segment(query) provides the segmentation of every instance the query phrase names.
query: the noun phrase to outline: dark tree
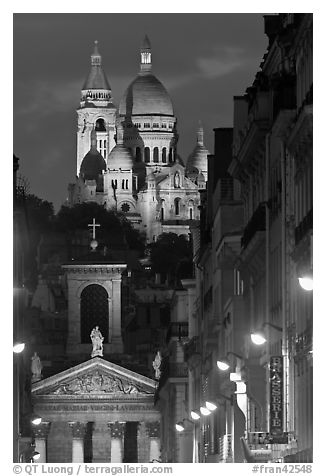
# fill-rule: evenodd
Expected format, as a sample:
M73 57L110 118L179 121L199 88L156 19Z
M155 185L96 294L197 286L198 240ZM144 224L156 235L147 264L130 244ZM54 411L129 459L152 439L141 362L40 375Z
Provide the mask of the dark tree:
M153 272L167 275L168 282L177 286L179 279L192 276L192 248L190 243L184 235L179 236L173 233L164 233L159 236L156 242L150 245L150 254Z
M90 230L89 224L95 219L96 223L101 225L96 230L96 237L107 245L119 248L128 248L138 250L142 252L144 248L144 237L138 231L133 228L131 224L127 219L124 214L116 212L115 210L107 210L102 206L94 202L77 204L72 207L62 206L55 218L54 223L54 230L61 232L65 232L72 235L79 231L85 231Z

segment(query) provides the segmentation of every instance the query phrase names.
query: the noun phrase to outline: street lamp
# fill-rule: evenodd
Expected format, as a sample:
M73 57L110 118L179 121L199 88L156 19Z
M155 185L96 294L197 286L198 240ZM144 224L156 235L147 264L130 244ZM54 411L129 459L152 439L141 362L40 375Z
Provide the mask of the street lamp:
M206 408L211 411L211 412L216 410L217 409L217 405L214 403L210 401L206 401Z
M176 423L175 426L176 430L179 432L183 432L185 430L185 426L184 422L187 421L191 423L192 424L194 424L195 423L187 418L184 418L183 420Z
M22 452L19 456L19 462L22 463L32 463L38 460L40 457L41 456L39 452L37 451L35 451L35 442L31 442L29 447Z
M230 364L228 360L229 359L219 359L221 360L217 360L217 366L221 371L225 371L229 369L230 368Z
M313 289L313 277L312 273L306 273L298 277L299 283L302 288L307 291L312 291Z
M24 350L25 346L25 343L21 342L16 342L13 347L13 352L16 353L20 353Z
M254 344L259 346L264 344L267 340L265 336L265 334L263 330L260 330L252 333L251 334L251 340ZM282 332L282 327L272 324L268 322L264 322L262 326L262 329L266 326L269 326L274 329L280 332Z
M242 356L231 351L228 351L226 357L222 358L217 360L217 367L222 371L230 370L231 364L228 358L229 355L233 355L238 358L240 359L244 359L243 358Z
M39 415L33 414L30 419L31 423L36 426L40 425L41 421L42 423L42 419Z
M190 415L193 420L197 420L200 419L201 415L200 417L200 414L198 410L192 410L190 413Z
M185 429L183 422L179 422L175 424L176 430L180 432L184 431Z
M201 406L200 409L201 414L205 416L207 416L212 412L205 406Z

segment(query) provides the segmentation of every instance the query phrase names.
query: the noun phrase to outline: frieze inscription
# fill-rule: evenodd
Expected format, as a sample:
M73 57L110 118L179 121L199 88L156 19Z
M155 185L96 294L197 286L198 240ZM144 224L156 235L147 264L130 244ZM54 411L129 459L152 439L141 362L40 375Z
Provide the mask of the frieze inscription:
M83 405L55 404L36 404L39 411L49 412L53 411L60 412L68 411L79 412L98 411L105 412L116 412L118 411L123 412L154 411L153 405L120 405L116 404L112 405Z
M53 390L49 391L49 394L56 395L73 395L112 394L116 395L121 394L151 394L152 392L138 386L129 382L123 382L120 378L113 376L109 376L97 370L96 372L87 374L76 378L70 381L61 384Z

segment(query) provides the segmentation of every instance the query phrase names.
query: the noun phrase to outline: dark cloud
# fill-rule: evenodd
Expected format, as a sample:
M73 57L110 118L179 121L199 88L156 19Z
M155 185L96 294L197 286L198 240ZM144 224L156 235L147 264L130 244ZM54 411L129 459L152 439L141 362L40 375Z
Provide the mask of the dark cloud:
M67 183L74 179L76 163L76 114L81 86L88 72L94 39L98 40L105 70L113 91L114 101L117 106L125 89L137 74L139 67L139 47L146 32L152 43L154 72L167 88L171 96L178 119L179 141L179 153L185 160L195 145L197 124L200 118L205 128L205 142L208 149L213 150L213 128L232 125L233 96L244 93L247 86L251 84L266 49L267 41L263 31L263 17L259 14L56 14L30 14L14 14L14 151L21 159L21 172L30 180L32 192L55 203L57 208L66 197Z

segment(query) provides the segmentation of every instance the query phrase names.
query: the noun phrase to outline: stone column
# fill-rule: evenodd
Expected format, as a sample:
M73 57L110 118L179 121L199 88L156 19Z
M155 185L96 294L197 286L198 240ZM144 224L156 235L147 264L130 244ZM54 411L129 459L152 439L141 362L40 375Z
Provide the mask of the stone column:
M161 453L160 450L160 422L158 421L154 421L152 422L146 422L146 427L147 435L149 439L149 462L153 461L154 460L160 460Z
M122 343L121 328L121 277L112 279L112 340L111 340L113 347L113 352L117 353L121 353L123 349Z
M125 423L119 422L109 423L109 425L111 432L111 463L119 463L123 462L123 458L124 450L123 446L124 436Z
M141 463L147 463L151 460L149 459L150 447L150 443L147 435L145 422L139 422L138 429L137 440L138 458L138 462Z
M110 462L110 454L111 449L110 432L108 431L108 427L107 423L94 422L92 440L93 458L92 462L97 463Z
M42 421L39 425L33 428L33 433L35 440L35 451L39 452L40 453L40 457L37 461L37 463L46 463L47 461L47 438L49 431L50 427L50 423Z
M84 463L84 438L86 427L86 423L74 422L69 422L69 425L72 431L72 463Z

